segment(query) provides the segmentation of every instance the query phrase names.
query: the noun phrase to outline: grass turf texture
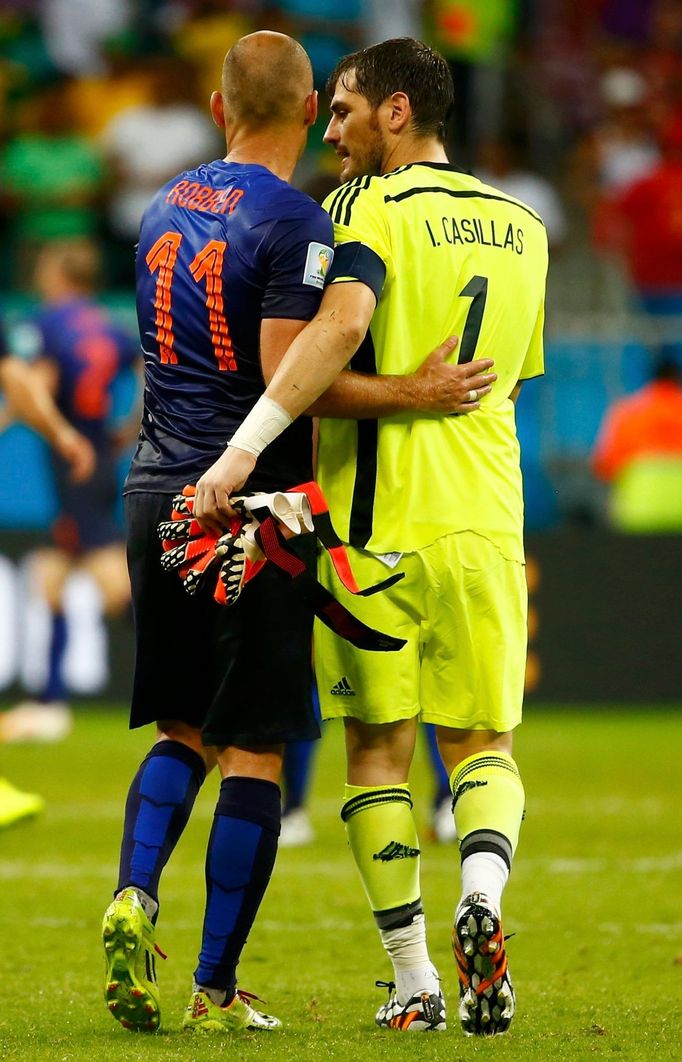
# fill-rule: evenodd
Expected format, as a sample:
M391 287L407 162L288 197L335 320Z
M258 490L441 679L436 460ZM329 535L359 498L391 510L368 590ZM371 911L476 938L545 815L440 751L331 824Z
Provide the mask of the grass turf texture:
M390 974L346 845L339 816L343 758L341 725L328 727L316 766L312 815L318 839L311 849L281 851L271 885L240 967L240 986L261 994L287 1027L280 1033L197 1039L179 1031L198 948L203 902L203 851L218 779L209 777L190 825L165 873L158 940L170 958L160 964L164 1030L152 1036L129 1034L110 1018L102 1000L101 918L115 884L123 802L127 784L150 741L151 731L128 734L122 710L80 710L74 734L60 746L1 748L1 768L15 784L41 792L48 800L48 813L38 821L0 833L0 1058L27 1060L177 1060L199 1062L223 1056L240 1060L419 1059L465 1062L470 1059L583 1060L599 1055L624 1060L681 1059L682 925L680 912L679 751L682 735L682 710L529 710L515 749L527 789L527 816L514 873L505 896L505 930L517 934L508 946L519 1007L511 1032L490 1042L465 1040L456 1021L456 979L448 941L458 881L456 849L423 841L423 885L432 955L441 972L450 1007L448 1032L425 1037L377 1031L372 1018L384 995L373 982ZM414 767L412 783L422 824L431 786L423 748Z

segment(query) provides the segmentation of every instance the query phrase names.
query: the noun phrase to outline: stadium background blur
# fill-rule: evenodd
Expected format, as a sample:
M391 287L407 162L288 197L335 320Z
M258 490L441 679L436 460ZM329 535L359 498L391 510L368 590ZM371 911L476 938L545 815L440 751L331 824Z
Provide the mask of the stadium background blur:
M670 149L682 153L682 2L675 0L488 0L138 0L6 0L0 3L0 236L0 306L13 352L30 359L36 348L30 268L43 240L88 237L99 245L104 263L102 301L134 333L133 252L138 217L154 190L176 171L223 153L206 111L209 92L218 85L223 52L239 37L256 28L282 29L301 41L311 56L319 91L339 55L390 36L415 35L435 45L451 63L458 100L448 140L451 160L535 206L546 220L552 247L547 310L545 379L526 384L517 408L525 478L531 605L528 693L544 700L679 699L682 675L675 585L680 576L680 539L614 535L608 526L606 488L592 475L591 454L607 407L646 383L661 347L682 365L682 263L650 284L629 268L626 193L639 179L658 173ZM45 539L56 505L44 444L26 428L8 424L0 437L0 696L39 686L46 627L28 589L21 557ZM92 645L66 659L75 692L125 697L129 681L129 631L124 620L111 628L111 654L106 653L106 631L88 623ZM322 143L327 103L322 94L321 115L295 179L304 188L336 170L336 158ZM112 417L123 419L136 399L133 376L115 381ZM682 178L668 220L680 233ZM120 456L121 479L131 453Z

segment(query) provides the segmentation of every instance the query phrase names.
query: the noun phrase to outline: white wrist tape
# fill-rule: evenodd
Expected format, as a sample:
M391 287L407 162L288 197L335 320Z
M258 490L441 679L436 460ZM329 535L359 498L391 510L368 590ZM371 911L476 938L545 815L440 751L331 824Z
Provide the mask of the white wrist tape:
M263 395L257 402L230 440L228 446L238 448L258 457L264 449L292 423L292 418L280 405Z

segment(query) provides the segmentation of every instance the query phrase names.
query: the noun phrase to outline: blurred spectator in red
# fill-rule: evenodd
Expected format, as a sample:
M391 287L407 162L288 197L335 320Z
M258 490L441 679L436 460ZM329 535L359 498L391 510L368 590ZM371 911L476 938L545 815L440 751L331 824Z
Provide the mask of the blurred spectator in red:
M46 245L39 255L34 283L43 303L37 322L40 341L40 354L33 367L39 385L49 389L62 416L90 442L97 459L90 478L75 484L63 460L54 459L53 467L60 512L53 526L54 546L35 554L32 571L51 612L52 634L45 686L38 700L25 702L0 716L0 741L59 740L72 726L63 666L67 645L66 601L71 577L76 570L90 576L88 620L93 627L102 612L116 616L129 604L130 592L122 530L114 515L118 496L117 455L109 421L115 377L139 361L139 345L116 325L94 297L100 259L95 246L85 241L67 241Z
M44 89L26 108L24 130L10 140L0 155L0 205L6 214L12 251L16 254L17 281L27 283L39 247L47 241L92 236L97 230L99 221L98 204L103 193L104 169L99 153L88 139L75 130L70 99L70 83L66 80Z
M646 81L635 69L627 67L614 67L604 72L600 85L601 96L605 109L604 119L591 134L591 141L601 194L611 195L652 170L658 162L659 152L647 107L648 93Z
M678 0L654 0L651 15L651 21L645 48L640 59L640 68L649 85L649 104L653 119L659 128L664 127L682 106L682 3Z
M113 171L114 188L109 202L108 219L114 245L112 253L112 282L132 287L134 283L134 246L137 242L140 218L157 189L176 173L222 154L217 132L195 102L194 69L180 58L163 56L150 59L151 102L121 111L107 126L102 135L102 144Z
M512 197L520 200L537 211L545 224L550 248L556 250L565 239L567 228L566 216L559 196L552 184L542 176L522 165L523 145L519 138L484 140L479 150L479 160L475 175L481 180L497 188Z
M620 531L635 533L682 532L682 373L673 351L664 351L655 371L653 380L636 393L618 401L607 411L598 438L593 458L593 467L596 475L611 485L609 512L611 524Z
M604 116L579 143L572 164L572 188L588 214L594 245L606 251L615 242L618 223L613 207L616 196L628 185L651 172L658 163L660 155L647 105L647 85L641 74L631 67L613 67L603 74L599 84Z
M615 202L615 206L624 224L623 249L626 257L631 281L644 310L653 316L673 316L682 318L682 112L664 130L661 139L662 159L655 169L625 189Z

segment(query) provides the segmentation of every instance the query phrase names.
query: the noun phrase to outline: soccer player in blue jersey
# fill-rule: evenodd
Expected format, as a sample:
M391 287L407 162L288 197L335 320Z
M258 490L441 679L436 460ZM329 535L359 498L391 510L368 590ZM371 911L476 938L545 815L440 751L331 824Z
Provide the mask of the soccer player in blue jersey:
M94 468L95 456L90 442L69 424L57 407L50 392L33 373L29 365L11 353L0 320L0 390L8 402L10 413L36 430L53 446L69 466L71 477L78 482L88 478ZM44 800L40 795L19 790L4 777L0 777L0 829L10 826L39 814L44 809ZM5 713L0 719L0 731L5 717L11 713Z
M47 602L53 621L46 682L36 701L26 701L5 714L0 723L0 733L5 740L60 740L71 728L71 712L67 702L68 690L62 674L66 643L66 623L64 604L67 582L75 571L86 572L94 584L92 610L111 616L120 614L129 604L130 596L122 531L115 513L119 491L117 470L118 456L110 419L114 380L139 361L139 346L95 299L99 267L98 248L87 240L51 242L42 249L36 263L35 286L43 302L37 319L38 355L31 369L53 396L61 415L90 445L96 458L88 476L75 483L68 462L56 452L52 461L59 511L52 528L54 546L38 551L33 564L36 582Z
M71 482L82 482L90 477L94 469L96 459L92 444L64 416L58 407L49 389L37 378L30 365L10 351L2 322L0 320L0 387L8 403L10 415L24 422L40 434L58 453L68 468Z
M320 736L312 705L310 650L312 619L299 603L286 597L284 584L266 569L232 609L217 605L208 587L188 597L177 575L161 570L157 524L170 516L172 498L210 466L264 389L263 373L271 373L294 337L317 310L332 244L332 222L320 206L288 184L318 111L310 64L304 49L286 36L264 32L245 37L226 56L221 89L211 99L212 118L227 133L228 157L181 174L158 191L143 217L137 256L137 309L145 362L145 397L141 434L125 488L128 552L138 642L130 727L157 723L157 739L134 779L127 798L117 894L104 916L103 935L107 965L105 999L111 1012L126 1028L155 1030L160 1020L154 939L160 875L185 826L204 778L217 761L222 779L206 856L207 897L202 942L184 1027L219 1031L278 1028L279 1020L255 1010L237 989L236 967L269 880L276 853L281 814L280 775L283 743ZM248 487L252 490L280 489L311 478L311 423L303 421L284 434Z

